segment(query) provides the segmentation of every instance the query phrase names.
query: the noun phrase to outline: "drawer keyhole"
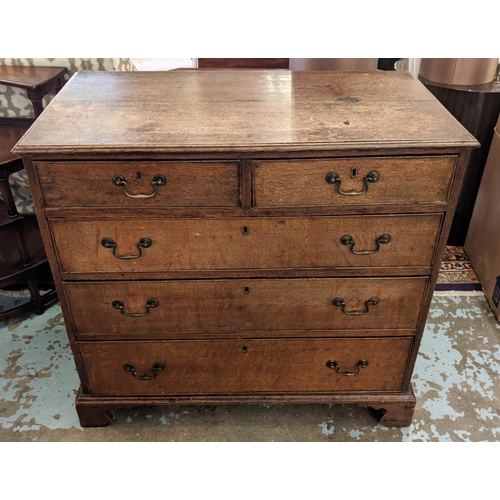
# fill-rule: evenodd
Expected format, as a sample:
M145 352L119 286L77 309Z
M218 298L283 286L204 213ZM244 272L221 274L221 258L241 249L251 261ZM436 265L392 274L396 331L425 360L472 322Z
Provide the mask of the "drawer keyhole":
M142 182L143 178L142 180L142 174L139 170L136 174L136 178L138 182Z
M250 288L248 287L244 287L244 292L245 294L249 294L250 290Z
M244 226L243 229L243 235L247 236L249 234L249 230L247 226Z
M243 346L242 348L242 352L245 353L249 352L248 351L248 350L247 346Z
M357 167L353 167L351 170L351 175L350 175L352 179L355 179L356 178L358 174L358 170Z

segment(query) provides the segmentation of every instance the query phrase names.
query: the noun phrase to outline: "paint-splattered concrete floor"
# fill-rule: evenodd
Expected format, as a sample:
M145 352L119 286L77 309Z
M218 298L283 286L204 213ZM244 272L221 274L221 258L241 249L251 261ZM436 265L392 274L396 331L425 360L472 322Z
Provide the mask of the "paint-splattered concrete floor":
M412 425L405 428L388 428L379 424L366 409L348 405L224 406L176 406L159 408L145 407L119 411L110 427L81 429L73 404L78 381L59 305L53 306L42 315L0 324L0 441L344 441L500 441L500 325L494 317L483 295L464 296L434 296L413 379L417 405ZM0 296L0 307L8 306L15 298Z

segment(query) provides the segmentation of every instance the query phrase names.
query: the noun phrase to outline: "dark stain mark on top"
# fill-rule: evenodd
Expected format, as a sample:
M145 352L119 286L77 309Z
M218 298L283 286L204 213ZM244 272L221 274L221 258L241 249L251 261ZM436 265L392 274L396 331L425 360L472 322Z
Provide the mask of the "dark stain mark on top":
M344 96L346 97L341 97L336 100L349 103L356 103L360 101L357 97Z
M350 121L348 120L347 120L343 122L343 124L348 125L350 125Z

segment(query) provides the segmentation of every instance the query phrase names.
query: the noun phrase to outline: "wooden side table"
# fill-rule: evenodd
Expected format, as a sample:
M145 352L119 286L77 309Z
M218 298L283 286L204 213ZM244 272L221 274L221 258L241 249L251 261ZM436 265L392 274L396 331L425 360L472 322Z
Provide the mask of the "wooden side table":
M5 163L0 162L0 190L3 198L0 202L0 288L22 285L27 287L30 293L30 300L14 307L0 311L0 322L34 312L41 315L46 308L53 304L58 300L37 221L35 215L22 215L17 212L15 202L9 184L9 176L23 168L22 160L18 157L16 160ZM41 285L48 290L43 295L39 292Z
M18 212L9 181L9 176L24 169L21 158L10 151L33 122L33 118L0 118L0 191L2 195L0 201L0 288L22 284L28 287L31 298L28 302L0 312L0 321L5 321L35 311L38 315L58 300L37 221L35 215L23 215ZM64 76L67 72L66 68L56 67L40 67L0 66L0 84L26 89L28 97L33 105L35 119L43 112L42 98L54 89L57 93L64 84ZM42 295L39 288L40 283L49 286L48 292Z
M67 72L67 69L63 67L48 67L26 66L0 66L0 84L26 89L28 98L31 100L34 109L35 119L39 116L43 110L42 100L45 95L55 90L57 92L61 89L64 84L64 76Z

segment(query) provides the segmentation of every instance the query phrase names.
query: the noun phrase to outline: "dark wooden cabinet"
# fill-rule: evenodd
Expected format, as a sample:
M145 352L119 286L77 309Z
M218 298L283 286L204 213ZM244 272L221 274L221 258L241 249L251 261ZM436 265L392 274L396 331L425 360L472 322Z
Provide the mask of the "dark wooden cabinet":
M360 404L381 410L381 421L387 425L409 425L416 404L410 381L469 152L478 143L409 73L373 73L187 70L167 73L77 73L15 149L24 157L81 382L76 406L83 426L107 425L109 409L145 404L324 403Z
M198 58L198 67L201 69L289 69L289 58Z
M462 188L459 196L455 216L449 232L448 245L460 246L464 245L483 173L493 136L494 128L500 112L500 80L486 84L469 86L461 85L450 85L433 82L420 77L421 80L426 86L446 108L480 143L481 147L472 152L465 172Z

